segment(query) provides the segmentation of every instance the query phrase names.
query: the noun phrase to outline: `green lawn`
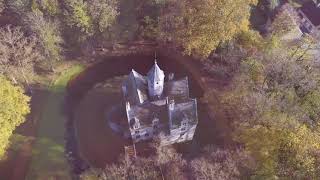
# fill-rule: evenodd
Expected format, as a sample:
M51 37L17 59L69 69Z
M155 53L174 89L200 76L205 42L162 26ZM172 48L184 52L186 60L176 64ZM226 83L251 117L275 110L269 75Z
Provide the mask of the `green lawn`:
M80 73L83 69L83 67L79 65L75 65L64 72L54 81L49 89L48 88L49 93L47 101L43 108L41 117L38 123L38 131L36 141L34 147L33 146L32 158L28 173L26 179L29 180L40 180L61 179L66 180L71 179L70 174L70 169L64 153L64 134L65 129L64 124L66 119L63 114L63 106L65 94L66 86L69 80L76 75Z

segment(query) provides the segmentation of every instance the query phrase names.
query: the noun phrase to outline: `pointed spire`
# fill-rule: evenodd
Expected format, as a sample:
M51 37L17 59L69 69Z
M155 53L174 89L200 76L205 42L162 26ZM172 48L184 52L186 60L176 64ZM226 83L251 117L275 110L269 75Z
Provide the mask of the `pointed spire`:
M157 96L161 96L161 95L163 91L164 80L165 76L163 71L160 68L157 63L156 58L155 59L154 64L152 68L150 70L147 75L148 81L148 85L149 95L152 97Z
M158 81L163 79L164 77L164 73L160 68L158 65L156 60L155 59L154 65L150 70L148 73L148 75L147 75L150 80L154 81Z

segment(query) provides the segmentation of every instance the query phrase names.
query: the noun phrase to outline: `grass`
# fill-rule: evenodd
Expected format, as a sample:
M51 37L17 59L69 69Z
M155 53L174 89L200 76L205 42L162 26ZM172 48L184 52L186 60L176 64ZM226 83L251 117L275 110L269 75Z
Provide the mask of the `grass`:
M67 161L65 157L64 148L64 134L65 129L64 124L66 119L63 113L63 106L65 94L66 86L69 80L76 75L80 73L83 69L83 67L79 65L75 65L64 72L54 81L48 90L49 92L48 99L43 108L41 117L38 123L38 130L35 144L32 153L32 158L28 173L26 179L29 180L57 179L67 180L71 178L70 173L70 169Z

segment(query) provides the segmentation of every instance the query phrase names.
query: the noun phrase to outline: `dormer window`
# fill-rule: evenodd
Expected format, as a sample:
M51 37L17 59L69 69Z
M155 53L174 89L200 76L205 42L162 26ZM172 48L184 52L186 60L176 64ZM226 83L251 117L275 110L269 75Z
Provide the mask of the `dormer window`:
M140 123L138 119L136 118L134 118L134 122L133 127L135 130L140 128Z

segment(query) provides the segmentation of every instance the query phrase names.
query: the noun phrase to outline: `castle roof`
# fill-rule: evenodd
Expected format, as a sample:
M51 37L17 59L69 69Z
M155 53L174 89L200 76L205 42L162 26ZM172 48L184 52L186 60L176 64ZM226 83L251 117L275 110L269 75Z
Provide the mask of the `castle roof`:
M165 85L165 94L171 99L182 98L188 98L189 96L189 91L188 78L186 77L178 80L168 81Z
M164 83L164 91L162 97L154 98L149 97L148 90L148 80L155 81L161 80L161 78L164 78L164 74L155 61L154 65L148 73L146 77L133 70L132 70L127 79L123 85L123 92L125 99L125 101L129 103L130 108L127 109L127 116L129 125L132 129L137 122L141 128L146 127L151 127L154 119L159 119L161 124L166 124L167 126L162 129L168 132L170 127L175 128L179 126L183 120L187 120L189 124L197 123L197 104L196 100L189 97L189 90L188 79L187 77L176 80L170 80ZM173 109L170 109L168 104L170 100L174 100ZM169 123L171 125L169 128Z
M157 63L157 61L155 61L154 65L150 70L147 75L148 79L149 80L155 82L163 80L165 76L163 71L160 68Z
M157 118L160 120L160 123L166 123L168 119L168 110L166 104L162 105L159 106L149 102L137 106L133 106L131 110L129 111L128 116L131 122L130 121L130 125L131 129L136 122L135 118L138 119L141 127L151 126L154 119Z
M124 86L126 89L125 97L127 101L128 101L132 104L136 104L145 102L148 98L147 89L147 82L146 78L134 70L132 69L131 73L129 74L128 79L124 82Z
M173 129L176 128L180 127L182 121L186 119L189 124L196 124L198 119L197 108L197 103L196 99L188 99L190 100L185 100L181 102L175 102L174 107L173 109L169 111L170 115L169 116L171 117L172 127Z

